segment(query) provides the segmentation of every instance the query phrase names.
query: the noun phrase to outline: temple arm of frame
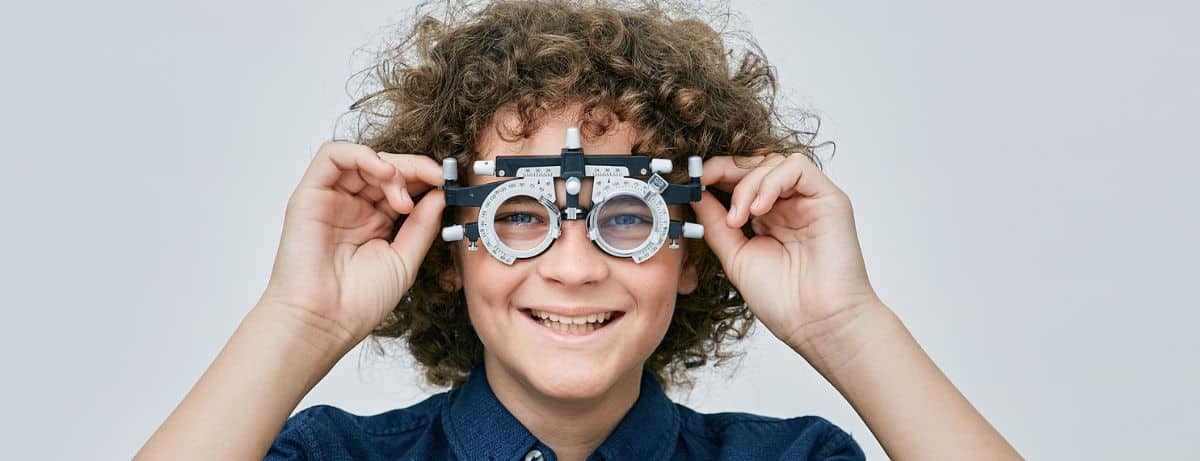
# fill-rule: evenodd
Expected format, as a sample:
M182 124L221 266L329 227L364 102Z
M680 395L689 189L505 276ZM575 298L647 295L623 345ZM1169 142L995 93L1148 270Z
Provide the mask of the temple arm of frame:
M443 186L438 186L444 191L445 195L446 204L452 206L461 206L480 207L485 199L491 191L508 181L501 181L473 186L462 186L447 188Z
M667 204L685 204L692 202L700 201L700 194L703 189L698 178L694 178L689 184L670 184L661 194Z

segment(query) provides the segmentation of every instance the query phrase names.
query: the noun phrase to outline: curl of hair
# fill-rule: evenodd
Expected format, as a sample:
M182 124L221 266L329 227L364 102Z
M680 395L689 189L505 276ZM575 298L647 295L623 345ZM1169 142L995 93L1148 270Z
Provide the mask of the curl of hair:
M630 122L638 132L632 151L684 165L688 156L758 156L773 153L802 153L821 165L810 144L817 132L791 128L776 106L777 81L773 69L753 40L739 32L718 31L694 15L703 8L677 3L536 0L483 3L453 2L438 6L420 5L406 34L382 51L364 73L367 91L350 109L357 117L353 141L383 152L425 154L437 161L453 156L464 169L474 161L475 147L498 109L513 108L520 123L496 131L505 140L534 134L543 116L576 103L581 107L580 126L585 136L605 134L612 119ZM462 290L448 292L441 277L453 269L450 244L438 241L431 248L409 293L372 333L372 340L391 338L402 340L432 385L457 386L464 382L471 368L482 361L483 346L470 323ZM718 366L739 355L728 348L748 335L755 318L704 241L686 241L685 264L696 264L700 283L693 293L678 296L671 326L644 366L665 385L692 385L688 372L711 362ZM740 51L727 47L726 40L746 42ZM686 171L677 170L668 181L686 180ZM710 189L727 207L729 195ZM812 114L800 113L801 121L816 120ZM728 20L730 12L717 15Z

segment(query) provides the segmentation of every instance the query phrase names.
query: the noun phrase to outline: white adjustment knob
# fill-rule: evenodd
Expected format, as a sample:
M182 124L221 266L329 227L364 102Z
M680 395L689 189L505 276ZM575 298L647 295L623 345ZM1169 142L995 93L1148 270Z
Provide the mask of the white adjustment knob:
M667 173L671 172L673 168L671 159L651 159L650 164L651 170L654 172L663 173Z
M688 159L688 169L689 177L696 178L702 177L703 173L703 159L699 156L690 156Z
M570 195L576 195L580 193L581 187L581 182L579 178L575 177L569 177L565 182L565 188L566 192Z
M684 222L682 228L682 233L684 238L699 239L703 238L704 232L704 227L700 224L689 222Z
M443 228L441 232L442 239L447 242L453 242L462 240L464 236L464 228L460 225L451 225Z
M579 128L573 126L566 129L565 147L569 149L581 149L581 140Z
M473 165L473 171L475 175L482 176L493 176L495 173L495 165L493 161L475 161Z
M456 181L458 174L458 164L456 158L445 158L442 160L443 174L443 178L447 181Z

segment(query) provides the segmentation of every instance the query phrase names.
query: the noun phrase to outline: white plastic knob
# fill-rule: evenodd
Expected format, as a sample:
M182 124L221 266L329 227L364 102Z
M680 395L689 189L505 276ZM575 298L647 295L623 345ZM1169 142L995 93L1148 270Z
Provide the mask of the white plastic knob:
M703 159L699 156L690 156L688 159L688 167L689 177L696 178L702 177L703 173Z
M672 161L669 159L651 159L650 164L651 170L654 172L663 173L667 173L671 172L673 168Z
M573 126L566 129L565 147L569 149L581 149L581 140L579 128Z
M458 164L456 158L444 158L442 162L443 170L443 178L448 181L456 181L458 174Z
M475 161L473 165L473 172L478 176L493 176L495 173L495 165L493 161Z
M685 222L682 227L682 233L684 238L699 239L703 238L704 232L704 227L700 224L689 222Z
M442 239L447 242L453 242L462 240L464 236L464 228L460 225L451 225L443 228L441 232Z
M576 195L580 193L581 187L581 182L579 178L575 177L569 177L565 182L565 189L567 193L571 195Z

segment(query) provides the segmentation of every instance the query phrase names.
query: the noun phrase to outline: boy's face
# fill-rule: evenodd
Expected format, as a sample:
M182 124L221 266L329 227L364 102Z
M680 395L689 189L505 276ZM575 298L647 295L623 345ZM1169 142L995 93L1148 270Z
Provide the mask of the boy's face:
M467 252L464 245L456 245L456 271L466 296L470 319L485 348L485 362L492 387L516 385L547 399L592 399L613 391L638 385L643 364L663 339L672 318L677 293L690 293L697 283L694 270L683 270L683 249L668 249L665 245L656 255L640 264L604 253L587 238L585 220L563 221L561 236L542 255L505 265L483 249ZM479 144L480 160L489 160L498 155L552 155L561 152L567 127L575 124L575 108L546 119L537 132L527 139L504 141L490 128L485 130ZM604 137L582 140L585 154L629 154L635 133L627 123L618 123ZM534 318L539 311L559 315L594 314L613 317L603 326L577 325L560 332L567 322L550 323ZM474 221L478 208L461 208L458 222ZM580 196L581 206L590 207L590 180L585 180ZM467 184L474 185L506 179L468 175ZM492 123L512 123L512 112L501 111ZM563 184L558 180L558 206L563 206ZM681 219L681 207L672 206L672 219Z

